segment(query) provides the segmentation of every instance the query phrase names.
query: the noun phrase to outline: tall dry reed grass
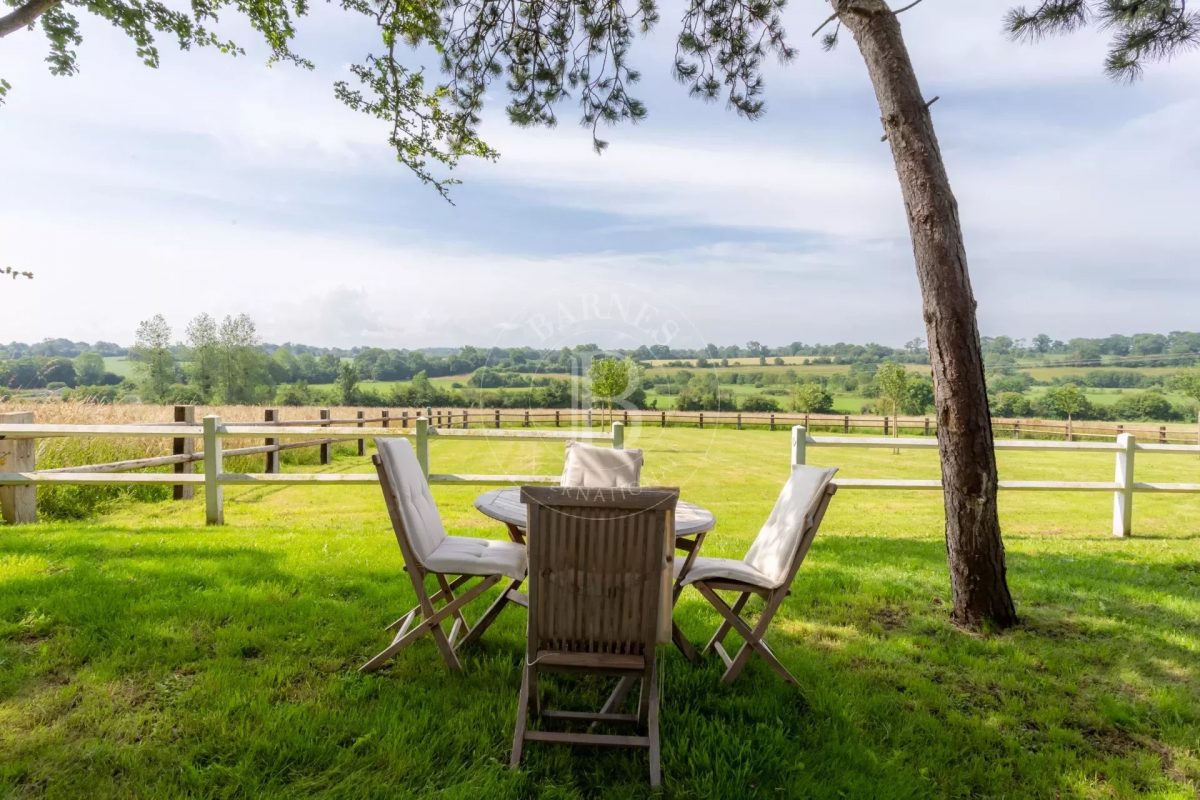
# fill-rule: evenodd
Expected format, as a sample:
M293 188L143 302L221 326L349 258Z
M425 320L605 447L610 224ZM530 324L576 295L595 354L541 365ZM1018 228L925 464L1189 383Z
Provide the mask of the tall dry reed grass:
M171 454L172 437L48 437L37 440L36 468L42 470L154 457ZM83 519L108 510L123 502L155 502L171 498L171 487L162 485L98 486L44 485L38 487L38 509L41 516L50 519ZM33 411L37 423L60 424L129 424L173 422L173 406L142 404L106 404L52 401L48 402L0 402L0 412ZM265 408L258 406L197 406L197 420L208 414L217 414L226 422L262 422ZM319 461L318 449L314 447L283 451L281 455L284 465L316 465ZM263 456L244 456L227 459L226 468L231 471L257 472L263 469ZM289 407L280 411L282 420L318 420L320 408L315 407ZM263 444L262 439L229 439L224 442L227 449ZM330 410L334 419L354 418L357 409L338 406ZM353 453L353 443L334 445L334 457ZM142 472L169 472L170 466L135 470Z

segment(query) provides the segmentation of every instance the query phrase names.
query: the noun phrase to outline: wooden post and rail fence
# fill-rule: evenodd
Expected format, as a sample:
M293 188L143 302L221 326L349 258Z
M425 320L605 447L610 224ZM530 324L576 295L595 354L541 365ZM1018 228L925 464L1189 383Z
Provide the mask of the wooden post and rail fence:
M620 420L627 426L677 427L784 430L801 424L811 431L870 434L936 436L937 422L933 416L891 416L789 412L713 411L684 411L649 409L617 409L611 413L597 409L471 408L438 408L429 406L419 409L400 409L401 427L409 427L409 418L424 415L437 429L577 427L604 427L610 420ZM996 439L1045 439L1071 441L1112 440L1126 432L1136 435L1140 441L1164 444L1200 444L1200 433L1195 425L1054 420L1022 418L994 418L992 422Z
M0 510L8 523L35 522L37 485L161 484L174 486L176 499L190 497L196 485L204 485L207 523L222 524L224 517L223 487L250 485L361 485L377 483L376 473L281 473L279 453L289 448L320 447L323 465L328 463L330 445L341 440L357 442L357 453L365 453L365 439L392 436L412 436L419 463L432 484L557 484L560 476L437 474L430 471L429 443L431 439L597 441L623 448L626 423L651 419L665 425L666 411L640 418L637 412L618 412L609 431L532 429L524 426L524 411L518 419L521 430L503 429L500 411L488 410L485 426L470 430L471 417L466 411L415 412L409 427L410 411L401 410L399 428L389 425L395 419L387 410L372 418L360 411L352 418L335 419L323 409L318 420L281 421L277 409L267 409L263 422L224 422L214 415L206 416L197 426L193 407L178 407L174 423L103 425L36 424L32 412L0 414ZM1135 481L1134 470L1136 452L1200 455L1200 445L1171 443L1160 433L1145 443L1127 428L1113 442L1053 441L1042 439L996 439L996 450L1114 453L1116 478L1110 482L1048 481L999 481L1002 491L1077 491L1113 493L1113 534L1124 537L1131 533L1133 501L1135 493L1200 493L1200 484ZM40 437L172 438L172 455L37 471L35 442ZM936 450L937 438L880 436L813 436L806 425L792 425L792 464L804 464L810 447L876 448ZM942 490L941 480L838 478L838 487L857 490ZM257 454L266 455L263 473L225 472L225 457ZM265 445L223 449L225 439L265 438ZM590 413L558 411L547 412L561 423L565 419L591 422ZM173 465L171 473L132 473L128 470ZM766 425L784 425L788 416L767 414ZM751 425L745 412L732 419L732 424ZM445 427L430 425L430 417L444 420ZM195 474L194 463L203 462L203 473ZM202 439L202 451L194 449L197 438ZM818 423L817 415L800 415ZM714 424L712 415L703 422Z
M1199 445L1140 443L1132 433L1121 433L1115 442L1078 442L997 440L994 447L999 451L1028 451L1113 453L1115 457L1114 481L1109 482L1000 480L997 487L1002 491L1098 492L1113 494L1112 532L1117 538L1132 535L1134 493L1200 493L1200 483L1139 482L1135 480L1135 457L1138 452L1195 456L1200 453ZM804 425L792 428L791 464L806 464L808 449L816 447L843 448L872 448L937 450L937 439L909 437L823 437L810 435ZM867 479L838 477L835 481L840 490L909 490L942 491L942 481L935 479Z
M282 421L269 409L264 423L223 423L217 415L206 415L199 426L194 423L194 408L179 413L185 420L174 423L92 425L35 423L32 412L0 414L0 505L7 523L36 522L36 486L41 485L168 485L192 490L199 484L204 487L207 524L224 524L224 487L251 485L365 485L378 483L377 473L284 473L279 470L278 453L285 449L320 446L323 459L330 444L340 441L355 441L358 454L366 454L366 438L405 436L413 438L416 455L430 483L492 485L525 484L558 484L560 475L513 475L430 473L429 443L432 438L485 440L584 441L609 444L620 449L624 444L624 425L614 421L609 432L585 431L436 429L425 416L415 418L413 427L392 427L390 414L369 418L359 411L353 419L334 419L324 410L316 426L310 421ZM35 440L52 437L173 438L172 455L37 471ZM225 471L225 457L266 454L264 473L237 473ZM267 445L224 449L224 440L254 438L266 435ZM128 472L132 470L174 465L173 472ZM191 467L201 461L203 471L197 475ZM201 438L201 451L196 451L193 441ZM379 427L368 427L368 422L379 422Z

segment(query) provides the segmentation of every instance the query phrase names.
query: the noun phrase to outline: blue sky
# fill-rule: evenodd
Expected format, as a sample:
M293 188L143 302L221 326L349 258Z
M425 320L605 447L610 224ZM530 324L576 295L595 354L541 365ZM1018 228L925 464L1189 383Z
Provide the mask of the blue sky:
M14 33L0 45L0 71L15 87L0 114L0 147L7 156L0 189L0 262L37 272L36 281L5 284L0 340L61 336L129 342L138 320L161 311L179 331L195 313L251 313L265 339L333 345L427 346L598 343L607 346L647 343L878 341L897 344L922 333L919 297L896 180L862 62L849 38L829 54L807 37L825 13L817 0L794 0L787 19L798 60L767 71L767 116L752 123L690 98L668 75L678 8L665 5L658 30L633 50L644 77L636 93L651 111L645 123L608 130L609 152L596 157L570 103L555 130L519 130L504 122L502 86L492 93L483 135L503 154L499 162L464 165L451 207L394 163L381 126L340 106L330 87L364 51L372 32L321 7L302 25L300 49L319 64L314 72L265 65L261 51L237 60L210 53L165 51L161 70L144 69L121 36L90 20L79 53L81 74L67 80L46 75L38 33ZM1009 43L999 29L1007 1L927 0L902 18L924 93L939 96L934 118L959 201L983 334L1069 336L1200 328L1195 299L1200 293L1200 56L1151 67L1136 86L1113 85L1102 74L1104 38L1092 32L1032 47Z

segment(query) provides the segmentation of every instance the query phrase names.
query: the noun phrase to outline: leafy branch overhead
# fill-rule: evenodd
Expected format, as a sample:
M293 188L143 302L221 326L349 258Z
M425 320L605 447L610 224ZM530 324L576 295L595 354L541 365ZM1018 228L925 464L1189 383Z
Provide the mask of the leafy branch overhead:
M350 69L358 85L341 80L334 85L335 96L352 108L382 119L391 126L388 138L399 162L444 194L451 181L434 176L433 163L452 169L463 155L494 157L495 153L469 133L442 88L427 88L423 71L403 65L397 57L397 45L437 41L441 30L436 7L393 0L336 0L335 5L344 12L369 18L379 33L379 47ZM221 14L242 14L269 50L269 63L286 62L310 70L314 63L293 49L298 20L309 13L308 0L193 0L185 12L155 0L1 0L15 10L0 16L0 39L18 31L39 27L47 42L47 61L51 74L70 77L80 70L76 49L81 43L80 16L83 11L105 19L128 36L144 65L156 68L160 62L159 38L169 38L182 50L211 48L232 56L244 56L244 48L214 31ZM14 87L0 78L0 105Z
M442 176L465 156L493 159L497 154L477 134L490 84L502 80L509 120L520 126L557 125L559 103L574 100L599 152L607 145L599 136L599 126L644 119L648 109L630 92L641 76L630 60L634 38L651 30L661 20L658 0L430 0L331 0L339 11L365 18L378 30L378 45L350 70L352 78L335 82L334 95L350 108L383 120L397 160L444 195L455 181ZM102 17L129 37L139 58L150 68L160 64L159 38L166 37L183 50L211 48L233 56L245 55L244 47L216 33L221 15L242 15L267 46L270 60L312 69L313 63L293 49L299 19L309 14L309 0L193 0L183 11L157 0L0 0L13 11L0 16L0 38L38 26L47 41L47 62L53 75L73 75L79 70L80 13ZM710 101L722 99L737 113L753 120L765 113L763 67L770 56L786 62L796 54L786 39L783 19L787 0L684 0L671 72L695 96ZM1165 58L1200 41L1200 21L1184 0L1046 0L1035 7L1013 9L1005 21L1012 36L1029 41L1095 24L1113 33L1106 69L1115 77L1136 78L1145 62ZM440 54L443 77L432 81L408 48L426 44ZM822 39L826 48L835 45L843 14L854 0L829 0L832 13L814 34L837 22ZM0 78L0 106L13 89ZM893 7L900 14L922 0Z

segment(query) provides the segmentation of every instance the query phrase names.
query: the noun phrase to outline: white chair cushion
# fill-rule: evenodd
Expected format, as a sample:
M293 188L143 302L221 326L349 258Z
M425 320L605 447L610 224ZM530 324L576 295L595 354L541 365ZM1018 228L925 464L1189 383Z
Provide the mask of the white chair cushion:
M626 450L597 447L577 442L567 443L561 485L566 487L621 488L638 486L643 462L643 453L640 449Z
M770 515L753 542L744 561L770 581L765 588L777 588L785 582L803 534L837 469L795 465Z
M773 588L770 579L744 561L735 559L697 557L682 583L686 585L703 580L730 580L764 588ZM686 559L677 556L674 561L674 572L677 579Z
M428 568L433 569L427 560L432 553L449 538L441 519L427 482L410 442L403 438L375 439L379 454L389 478L410 545L419 562Z
M460 575L488 575L501 574L518 581L526 576L527 566L526 548L513 542L454 536L446 538L425 560L427 568L437 573Z

